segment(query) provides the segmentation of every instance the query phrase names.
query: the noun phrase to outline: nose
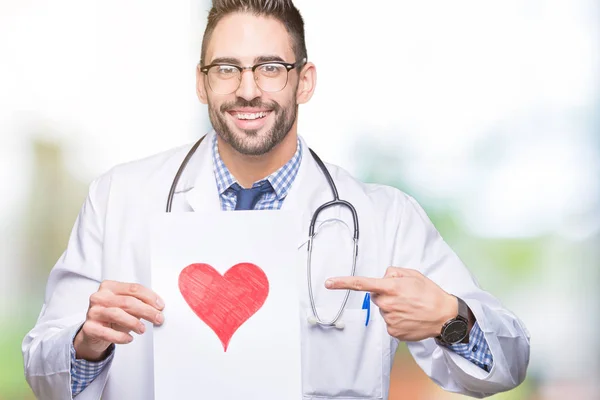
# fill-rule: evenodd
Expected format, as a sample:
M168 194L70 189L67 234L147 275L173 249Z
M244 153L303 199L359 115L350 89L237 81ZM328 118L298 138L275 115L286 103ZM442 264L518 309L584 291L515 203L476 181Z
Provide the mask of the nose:
M254 74L251 70L244 70L241 75L241 81L236 93L237 96L243 98L248 101L261 96L262 92L255 81Z

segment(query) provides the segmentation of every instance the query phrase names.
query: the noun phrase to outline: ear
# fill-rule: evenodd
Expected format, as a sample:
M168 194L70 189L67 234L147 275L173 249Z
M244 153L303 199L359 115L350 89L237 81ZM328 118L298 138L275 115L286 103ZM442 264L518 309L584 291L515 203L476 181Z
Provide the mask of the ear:
M297 99L297 104L303 104L308 102L311 98L314 92L316 85L316 81L317 77L315 64L308 62L303 68L299 75L299 81L298 88L296 93Z
M200 69L200 64L198 64L196 70L196 88L197 96L199 100L202 104L208 104L207 95L205 81L205 75Z

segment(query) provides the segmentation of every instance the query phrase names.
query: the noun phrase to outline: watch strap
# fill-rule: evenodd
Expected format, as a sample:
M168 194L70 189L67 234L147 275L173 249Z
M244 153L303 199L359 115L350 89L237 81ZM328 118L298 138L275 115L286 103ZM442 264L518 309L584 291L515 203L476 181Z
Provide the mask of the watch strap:
M469 319L469 308L467 304L459 297L455 296L457 298L458 302L458 313L457 318L461 317L464 321L468 323Z

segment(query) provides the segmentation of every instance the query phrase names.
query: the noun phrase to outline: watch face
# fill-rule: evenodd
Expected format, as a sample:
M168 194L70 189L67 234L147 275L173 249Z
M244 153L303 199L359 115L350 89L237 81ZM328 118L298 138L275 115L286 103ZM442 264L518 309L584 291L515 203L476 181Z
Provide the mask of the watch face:
M462 341L467 334L468 326L464 321L456 320L448 324L442 333L442 337L445 342L453 344Z

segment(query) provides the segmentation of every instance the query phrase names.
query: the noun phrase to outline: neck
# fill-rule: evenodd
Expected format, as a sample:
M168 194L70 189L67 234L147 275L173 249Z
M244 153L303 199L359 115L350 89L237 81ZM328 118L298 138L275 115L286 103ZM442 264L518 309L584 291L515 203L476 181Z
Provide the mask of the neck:
M219 154L225 165L241 186L245 188L250 188L254 183L263 179L279 169L289 161L295 154L297 147L297 136L296 123L292 128L283 141L266 154L258 156L250 156L239 153L217 135L218 148Z

